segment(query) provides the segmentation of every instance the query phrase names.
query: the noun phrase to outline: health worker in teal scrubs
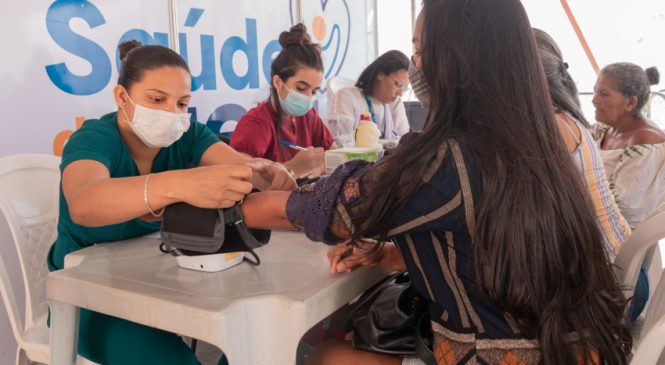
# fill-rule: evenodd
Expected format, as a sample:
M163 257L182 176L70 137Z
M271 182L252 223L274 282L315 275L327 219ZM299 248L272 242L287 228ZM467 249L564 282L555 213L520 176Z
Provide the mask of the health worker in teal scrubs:
M226 208L234 205L253 189L293 190L296 186L293 176L279 163L246 157L220 141L205 125L191 120L187 109L191 98L191 74L185 61L174 51L158 45L142 45L135 40L118 45L122 64L114 96L118 111L84 123L67 142L62 157L58 236L48 255L49 270L63 269L64 255L94 244L122 240L158 231L164 207L177 202L185 202L203 208ZM179 364L199 364L194 354L178 335L83 309L80 318L78 354L99 364Z

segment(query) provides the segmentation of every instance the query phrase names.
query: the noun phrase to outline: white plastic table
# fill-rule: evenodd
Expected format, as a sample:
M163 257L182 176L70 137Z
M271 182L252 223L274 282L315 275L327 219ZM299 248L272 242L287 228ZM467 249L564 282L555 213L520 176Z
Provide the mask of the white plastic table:
M215 273L198 272L178 267L175 258L158 250L159 238L142 238L93 246L66 256L66 268L49 274L47 280L47 294L51 311L51 365L75 364L78 326L78 307L84 308L205 341L222 349L232 364L294 364L297 345L303 334L314 325L388 274L384 269L366 267L350 273L331 275L326 255L327 246L309 241L302 233L275 231L269 244L256 250L262 261L258 268L244 263L224 271Z

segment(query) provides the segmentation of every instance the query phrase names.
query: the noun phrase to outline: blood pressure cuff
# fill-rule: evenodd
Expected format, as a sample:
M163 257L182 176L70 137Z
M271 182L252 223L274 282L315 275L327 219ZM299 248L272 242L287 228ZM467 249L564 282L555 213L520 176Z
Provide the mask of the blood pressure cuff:
M256 265L260 264L260 260L253 250L268 243L271 234L271 230L249 229L244 222L241 208L238 204L226 209L211 209L199 208L183 202L166 206L161 227L162 251L170 253L175 256L190 256L237 252L248 252L254 257L255 261L247 260L251 263Z

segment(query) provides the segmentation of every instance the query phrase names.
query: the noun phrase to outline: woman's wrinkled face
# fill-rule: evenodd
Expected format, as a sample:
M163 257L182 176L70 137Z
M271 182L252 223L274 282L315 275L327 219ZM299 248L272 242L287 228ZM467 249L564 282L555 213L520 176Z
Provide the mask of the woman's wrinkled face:
M615 88L614 80L611 76L607 76L600 74L594 87L594 95L592 101L595 108L595 119L600 122L612 125L625 116L633 114L635 109L636 97L627 97Z
M191 98L191 76L187 71L181 68L168 66L152 70L145 71L141 80L131 85L130 90L126 90L120 85L116 87L115 94L116 102L119 108L125 110L129 119L132 120L134 115L134 104L139 104L147 108L161 110L169 112L187 112L189 103Z
M408 69L402 69L389 74L385 74L381 73L377 76L377 80L374 89L373 96L381 102L386 104L395 102L400 97L409 90Z

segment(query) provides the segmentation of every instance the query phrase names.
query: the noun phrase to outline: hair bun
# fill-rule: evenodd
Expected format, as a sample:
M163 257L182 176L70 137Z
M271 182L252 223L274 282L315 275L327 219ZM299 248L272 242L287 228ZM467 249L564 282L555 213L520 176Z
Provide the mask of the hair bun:
M279 41L280 45L284 48L294 45L304 46L312 44L310 35L309 37L306 27L302 23L298 23L289 29L291 30L282 32L279 37Z
M654 66L646 69L645 71L650 85L655 85L659 83L660 81L660 75L658 69Z
M132 50L141 46L142 46L142 43L136 40L130 40L120 43L118 46L119 56L121 61L124 61L128 53Z

